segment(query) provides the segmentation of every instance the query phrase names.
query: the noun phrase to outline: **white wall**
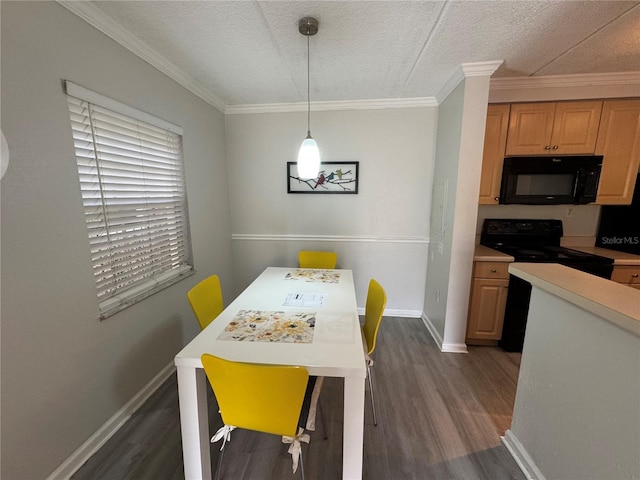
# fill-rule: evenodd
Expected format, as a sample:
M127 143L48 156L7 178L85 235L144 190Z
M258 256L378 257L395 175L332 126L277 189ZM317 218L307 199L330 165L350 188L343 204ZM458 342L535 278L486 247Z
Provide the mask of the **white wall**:
M224 145L224 122L223 115L56 3L52 2L2 2L1 51L2 67L1 118L12 160L1 184L2 251L1 428L2 478L32 480L46 477L165 366L169 365L179 349L197 333L198 327L184 295L197 280L214 271L220 273L226 291L232 283L230 227ZM71 131L61 79L67 79L184 127L184 150L194 255L199 273L103 321L99 321Z
M354 269L358 306L364 307L368 280L375 277L387 290L389 311L419 316L422 309L428 235L428 221L435 141L437 107L399 109L333 111L311 112L311 132L318 143L323 161L360 161L359 191L357 195L333 195L287 194L286 161L295 161L300 143L306 134L306 113L273 113L226 115L226 138L234 254L233 259L236 278L236 292L245 287L267 265L296 266L299 249L335 250L339 256L338 267Z

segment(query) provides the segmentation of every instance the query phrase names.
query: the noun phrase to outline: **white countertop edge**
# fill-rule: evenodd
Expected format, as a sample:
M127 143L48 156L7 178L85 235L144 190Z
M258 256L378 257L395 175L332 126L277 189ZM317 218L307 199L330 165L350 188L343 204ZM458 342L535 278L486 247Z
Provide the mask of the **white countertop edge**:
M614 265L623 266L640 266L640 255L633 254L605 248L592 246L591 247L581 246L567 246L572 249L609 258L614 261Z
M598 277L558 264L536 263L518 263L509 265L510 273L530 283L534 286L546 291L597 315L636 335L640 336L640 291L630 287Z
M615 266L640 266L640 255L633 254L600 247L571 245L562 245L565 247L571 249L612 259ZM476 243L474 253L474 261L514 262L514 257L482 245Z
M506 254L490 248L483 245L476 244L474 251L474 261L500 262L504 262L508 263L514 261L514 257L510 255Z

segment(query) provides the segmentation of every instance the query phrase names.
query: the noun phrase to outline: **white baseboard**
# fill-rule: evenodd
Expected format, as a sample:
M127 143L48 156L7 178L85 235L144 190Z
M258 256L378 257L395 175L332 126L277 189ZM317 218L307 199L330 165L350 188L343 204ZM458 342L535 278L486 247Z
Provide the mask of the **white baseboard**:
M423 311L421 317L426 327L439 348L443 353L468 353L466 344L462 343L455 343L445 342L431 321Z
M147 384L105 423L74 452L54 471L45 480L67 480L119 430L119 429L168 378L175 370L173 359L170 364L165 367Z
M424 312L422 312L421 317L427 329L436 343L438 347L442 350L443 340L438 331Z
M468 353L467 345L464 343L456 343L444 342L441 347L441 351L445 353Z
M511 430L507 430L501 440L521 470L528 480L544 480L546 479L524 447L513 433Z
M385 315L390 316L406 318L421 318L421 311L417 310L395 309L385 309Z
M409 318L421 318L421 312L417 310L395 309L385 309L383 315L384 316L394 317ZM358 307L358 315L365 315L365 307Z

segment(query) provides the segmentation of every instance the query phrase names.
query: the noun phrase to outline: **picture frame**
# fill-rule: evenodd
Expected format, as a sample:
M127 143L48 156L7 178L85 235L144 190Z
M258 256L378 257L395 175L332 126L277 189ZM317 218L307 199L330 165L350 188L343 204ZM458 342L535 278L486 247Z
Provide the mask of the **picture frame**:
M321 162L319 174L317 178L313 179L303 179L298 176L297 166L296 162L287 162L287 193L314 194L358 194L359 168L359 162L342 162L330 161L328 162Z

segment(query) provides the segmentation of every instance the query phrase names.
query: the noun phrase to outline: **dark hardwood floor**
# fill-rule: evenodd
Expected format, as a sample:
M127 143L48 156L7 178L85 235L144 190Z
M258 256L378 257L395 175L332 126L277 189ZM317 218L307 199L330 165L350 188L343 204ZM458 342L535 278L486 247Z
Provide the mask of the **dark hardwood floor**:
M508 353L494 347L469 347L469 354L444 354L439 351L420 319L384 317L374 355L374 378L377 396L378 426L373 426L368 393L366 402L363 475L365 479L483 479L492 480L525 478L499 439L510 426L521 354ZM111 439L72 476L72 480L129 479L184 479L183 470L176 379L174 374ZM236 430L225 449L221 479L275 479L300 478L300 472L292 476L290 457L279 436ZM343 391L341 379L326 378L321 398L329 439L324 441L320 421L310 444L303 449L306 479L341 479ZM221 425L212 394L209 404L212 433ZM212 472L216 469L219 453L217 444L212 446Z

